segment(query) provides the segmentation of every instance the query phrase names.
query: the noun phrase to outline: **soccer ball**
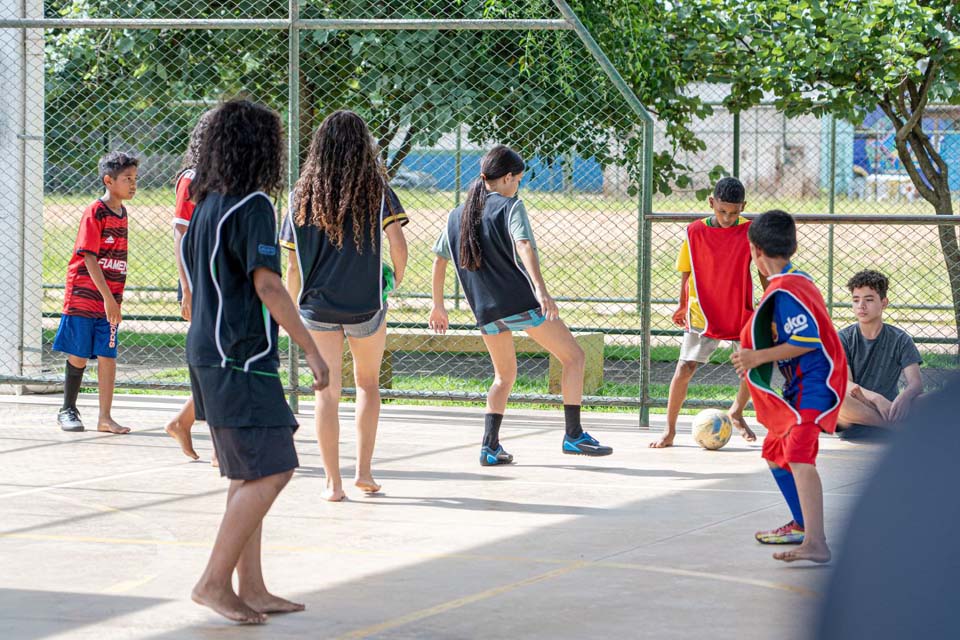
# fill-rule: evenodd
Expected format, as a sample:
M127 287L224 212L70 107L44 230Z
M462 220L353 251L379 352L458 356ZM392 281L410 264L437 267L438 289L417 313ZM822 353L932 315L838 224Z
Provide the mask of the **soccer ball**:
M694 417L692 425L692 434L695 441L704 448L710 450L716 450L721 448L731 439L733 425L726 413L715 409L709 409L700 412Z

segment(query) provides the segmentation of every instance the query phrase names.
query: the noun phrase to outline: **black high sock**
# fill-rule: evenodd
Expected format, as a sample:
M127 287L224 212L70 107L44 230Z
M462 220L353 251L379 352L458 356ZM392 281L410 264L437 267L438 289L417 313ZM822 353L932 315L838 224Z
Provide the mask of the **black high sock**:
M574 439L579 438L583 433L580 419L581 409L581 405L566 405L565 403L564 408L565 426L566 434L569 438Z
M71 408L76 409L76 402L82 382L85 367L78 368L74 366L67 360L65 370L64 393L64 401L62 409L66 409Z
M486 413L485 418L484 433L482 445L495 450L499 447L499 431L503 418L503 414L490 413Z

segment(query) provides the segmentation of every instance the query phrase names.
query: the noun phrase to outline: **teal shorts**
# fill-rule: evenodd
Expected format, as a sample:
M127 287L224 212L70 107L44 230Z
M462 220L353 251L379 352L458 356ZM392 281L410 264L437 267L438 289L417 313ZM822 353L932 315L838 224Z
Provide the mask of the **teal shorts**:
M483 335L496 335L505 331L523 331L530 328L534 328L539 326L545 322L545 316L541 313L541 309L537 308L507 317L481 326L480 330Z

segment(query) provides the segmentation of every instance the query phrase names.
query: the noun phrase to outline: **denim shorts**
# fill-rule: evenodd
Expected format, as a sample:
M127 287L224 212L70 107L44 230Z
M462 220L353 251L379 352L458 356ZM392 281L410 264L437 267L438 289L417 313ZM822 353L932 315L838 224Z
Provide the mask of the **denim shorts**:
M342 331L346 337L359 338L365 338L374 335L380 328L385 321L387 310L386 302L383 308L374 316L370 319L360 323L352 324L345 324L318 322L301 317L304 324L309 330L321 332L330 331Z
M540 308L518 313L484 325L480 327L481 334L488 335L496 335L502 332L509 331L523 331L529 328L534 328L539 326L545 322L545 317L542 313Z

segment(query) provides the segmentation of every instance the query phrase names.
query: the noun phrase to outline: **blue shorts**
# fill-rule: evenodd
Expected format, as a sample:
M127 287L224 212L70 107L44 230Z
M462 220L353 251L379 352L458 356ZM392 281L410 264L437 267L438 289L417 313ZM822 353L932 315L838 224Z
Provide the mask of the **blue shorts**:
M88 359L95 359L99 356L117 359L118 335L117 327L111 324L104 318L90 318L63 314L53 344L53 350Z
M545 322L545 317L539 308L537 308L501 319L481 326L480 330L483 335L496 335L505 331L521 331L539 326Z

